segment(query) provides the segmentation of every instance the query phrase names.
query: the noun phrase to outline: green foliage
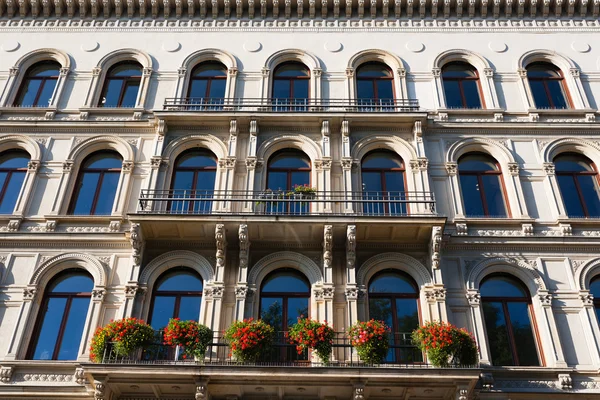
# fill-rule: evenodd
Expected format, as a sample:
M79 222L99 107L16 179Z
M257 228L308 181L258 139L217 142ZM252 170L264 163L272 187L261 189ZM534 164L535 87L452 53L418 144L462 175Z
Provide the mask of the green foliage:
M267 351L273 342L274 330L271 326L261 320L254 320L251 318L241 321L235 321L225 332L225 338L229 344L232 353L238 361L247 362L255 362L259 360L261 355Z
M428 360L434 367L449 367L450 365L463 366L468 366L475 365L478 360L478 350L475 340L470 333L464 329L460 329L450 324L443 322L433 321L435 322L428 322L413 332L412 337L414 343L423 351L427 353Z
M116 355L121 356L125 356L130 354L137 349L151 343L154 338L154 331L151 326L135 318L128 318L120 320L112 321L104 327L99 327L96 331L92 339L90 350L90 360L98 363L102 361L105 350L109 343L113 343L113 350Z
M184 357L189 356L200 358L204 357L207 347L212 341L213 337L213 333L211 329L195 321L188 320L183 322L178 318L170 319L168 326L164 329L163 338L164 344L174 346L178 345L183 346L185 352Z
M328 364L331 354L335 333L333 329L325 323L321 323L317 321L306 318L298 318L298 322L289 329L288 334L288 338L291 343L296 345L296 349L299 355L306 349L314 349L320 359L324 364Z
M351 326L348 331L349 338L352 345L356 350L361 360L369 364L381 364L386 357L389 346L389 338L390 328L382 321L372 319L367 322L358 322Z

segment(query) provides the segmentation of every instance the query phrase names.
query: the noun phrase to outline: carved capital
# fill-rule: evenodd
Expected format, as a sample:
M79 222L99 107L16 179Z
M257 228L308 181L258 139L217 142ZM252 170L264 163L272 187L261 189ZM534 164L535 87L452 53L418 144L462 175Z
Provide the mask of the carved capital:
M555 175L555 164L550 162L551 163L545 162L547 163L543 163L543 169L546 174L546 175L551 176Z
M567 373L563 374L558 374L558 381L559 387L563 390L571 390L573 382L572 381L571 375Z
M546 291L540 291L538 294L538 299L539 299L542 306L546 307L550 307L552 304L552 300L553 296Z
M594 305L594 298L592 294L587 291L581 291L578 296L581 301L582 301L582 305L585 307L593 307Z
M458 169L457 163L455 162L447 162L445 165L448 175L453 176L457 175Z
M100 67L94 67L92 70L92 75L95 76L99 76L101 74L102 70L102 68Z
M434 77L435 78L439 78L441 75L441 69L439 68L433 68L432 70L432 74Z
M11 67L9 70L9 75L13 77L18 75L19 71L19 68L17 67Z
M580 77L580 70L577 68L570 68L569 71L571 75L572 76L576 78Z
M484 68L484 75L489 78L493 77L494 75L494 70L491 68Z
M144 67L143 70L143 75L147 77L149 77L152 73L153 72L152 68L148 67Z
M65 160L62 165L63 167L63 173L70 173L72 170L74 163L74 161L72 160Z
M480 305L481 301L481 297L479 292L475 290L470 290L466 292L466 297L470 306L473 307L477 307Z
M248 287L244 286L237 286L235 289L235 294L236 298L240 299L244 299L248 297L249 289Z
M219 299L223 297L224 291L224 287L222 286L215 286L204 289L204 296L205 296L209 299Z
M106 290L102 289L96 289L92 290L92 300L98 302L104 301L102 300L104 299L106 292Z
M517 71L518 75L522 78L526 78L527 76L527 70L523 68L519 68Z
M355 74L355 69L353 68L346 68L346 70L345 70L347 78L353 78Z
M519 168L520 170L518 163L514 162L509 162L508 165L508 169L509 173L513 176L518 176L519 174Z
M70 72L69 68L63 67L61 68L60 69L60 75L64 77L66 77L69 73Z
M123 161L122 164L122 172L129 173L130 173L133 171L134 165L133 161Z
M27 167L29 172L35 173L38 171L40 164L40 162L36 160L31 160L33 161L29 161Z
M37 290L35 287L28 287L23 289L23 301L33 301L35 298Z

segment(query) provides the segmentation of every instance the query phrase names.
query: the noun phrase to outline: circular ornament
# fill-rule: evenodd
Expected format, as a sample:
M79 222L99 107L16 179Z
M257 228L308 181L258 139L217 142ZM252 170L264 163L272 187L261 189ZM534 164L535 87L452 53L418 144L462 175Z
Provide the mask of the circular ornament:
M262 49L262 45L260 42L256 41L246 41L243 45L244 50L248 52L257 52L261 50Z
M7 52L11 52L15 51L20 47L20 43L18 41L14 40L8 40L4 42L3 42L1 47L3 48L1 49Z
M162 49L165 51L170 52L175 52L177 51L181 48L181 44L179 42L170 40L168 41L164 41L162 45Z
M585 42L578 41L574 41L573 43L572 41L571 48L574 50L581 53L585 53L589 52L591 48L589 44Z
M324 45L324 47L327 51L332 52L337 52L341 51L343 47L342 43L333 41L334 42L326 42Z
M406 42L406 47L409 51L417 53L420 52L422 52L425 48L424 44L418 41L411 41L407 43Z
M507 46L506 43L502 42L490 42L488 45L489 49L495 52L500 53L504 52L507 50Z

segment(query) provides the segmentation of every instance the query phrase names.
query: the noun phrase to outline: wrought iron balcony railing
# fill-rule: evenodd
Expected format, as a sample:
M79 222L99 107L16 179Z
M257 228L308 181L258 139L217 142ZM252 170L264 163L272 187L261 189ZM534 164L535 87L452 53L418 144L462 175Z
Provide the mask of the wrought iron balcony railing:
M275 215L289 216L328 215L396 217L413 216L436 216L435 200L432 192L369 191L357 192L329 191L320 191L309 193L297 193L293 191L279 190L249 191L226 191L186 190L172 189L174 190L142 190L139 200L139 214L182 214L203 215L226 214Z
M105 351L102 363L137 364L182 364L199 362L208 365L251 365L274 366L309 366L319 364L318 358L314 357L307 351L298 354L295 347L286 340L286 332L277 332L274 342L270 349L264 353L256 363L245 363L235 360L228 344L220 333L215 332L213 341L207 349L204 360L196 360L187 356L183 348L170 346L163 344L161 331L157 331L155 342L142 350L126 356L120 356L115 353L112 346L108 346ZM390 348L382 366L401 365L416 368L426 368L431 366L425 363L422 352L412 343L410 332L399 332L390 335ZM337 332L335 336L330 361L332 366L349 367L368 366L361 362L353 351L349 340L345 332Z
M187 111L210 112L291 112L295 113L326 112L345 112L388 113L414 112L419 111L418 99L308 99L304 98L286 99L234 98L218 98L184 97L182 98L166 98L163 107L164 111Z

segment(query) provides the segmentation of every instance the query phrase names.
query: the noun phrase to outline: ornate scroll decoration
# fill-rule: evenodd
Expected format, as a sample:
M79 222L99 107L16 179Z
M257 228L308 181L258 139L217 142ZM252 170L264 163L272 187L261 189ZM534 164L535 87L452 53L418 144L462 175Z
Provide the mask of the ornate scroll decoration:
M225 268L226 247L227 245L226 236L226 232L224 224L217 224L215 229L216 251L216 269L217 271L221 270ZM223 277L218 277L219 279Z
M140 265L142 252L143 242L140 224L136 223L132 223L130 229L130 241L133 251L132 255L135 265Z
M432 232L430 248L430 258L432 269L438 269L440 265L440 258L441 260L440 254L442 246L442 227L433 227Z
M325 270L332 267L332 258L333 236L333 229L332 225L325 225L324 228L323 252L323 266Z
M354 268L356 261L356 225L348 225L347 228L346 254L346 264L348 269Z
M250 242L248 236L248 228L247 224L240 224L238 232L239 242L239 258L240 268L247 268L248 264L249 252Z

